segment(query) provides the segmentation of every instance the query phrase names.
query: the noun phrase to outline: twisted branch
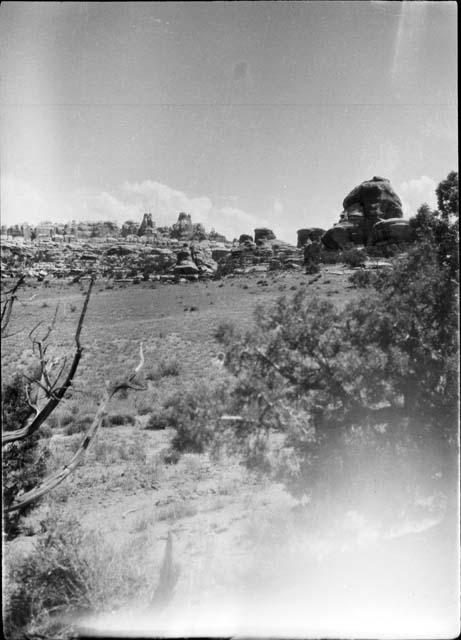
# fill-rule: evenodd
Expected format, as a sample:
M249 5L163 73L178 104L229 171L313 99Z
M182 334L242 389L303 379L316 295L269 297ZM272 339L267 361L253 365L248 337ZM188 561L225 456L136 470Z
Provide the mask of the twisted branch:
M76 347L73 359L63 384L58 388L53 391L53 388L47 387L40 382L36 381L34 382L45 391L48 400L35 416L33 416L23 428L11 431L7 431L2 434L2 446L25 438L37 431L44 422L56 408L64 396L67 391L71 386L82 356L83 348L80 342L80 336L86 314L91 293L94 282L94 277L90 281L74 338ZM38 325L32 330L30 336L40 326ZM42 374L44 365L42 360L41 366ZM54 385L58 382L56 378ZM49 336L49 330L46 335Z
M106 408L113 396L119 391L123 389L145 390L145 387L134 385L133 383L137 375L144 365L144 359L142 343L140 345L140 361L131 376L124 382L115 384L111 387L106 388L106 392L100 402L97 410L92 422L87 431L78 449L68 464L45 480L42 484L19 497L12 505L5 509L7 513L21 509L28 505L49 492L66 479L77 467L83 459L101 424L104 416L106 412Z

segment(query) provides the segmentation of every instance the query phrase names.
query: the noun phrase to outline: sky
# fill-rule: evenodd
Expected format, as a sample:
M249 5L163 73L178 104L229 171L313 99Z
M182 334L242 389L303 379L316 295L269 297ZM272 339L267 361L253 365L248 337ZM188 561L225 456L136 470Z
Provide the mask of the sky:
M151 212L158 225L172 224L181 210L191 213L194 220L225 234L231 239L262 225L272 228L278 238L295 244L297 228L328 227L338 221L344 197L357 184L376 175L387 177L403 201L405 216L412 215L423 201L436 206L434 188L452 170L457 170L457 9L455 1L280 2L171 2L69 3L3 2L0 7L0 163L2 224L81 220L141 220L143 212Z

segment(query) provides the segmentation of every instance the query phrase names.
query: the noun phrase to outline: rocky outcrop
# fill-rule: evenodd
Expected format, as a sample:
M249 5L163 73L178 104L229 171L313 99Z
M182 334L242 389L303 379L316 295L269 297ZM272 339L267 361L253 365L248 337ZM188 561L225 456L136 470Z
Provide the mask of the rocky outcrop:
M380 221L375 224L372 231L372 240L373 244L384 243L402 243L411 242L415 240L414 232L407 221L399 218L391 218L389 219Z
M199 269L193 261L191 251L187 245L183 245L183 246L177 253L177 261L174 267L174 273L178 275L196 275L199 273Z
M325 232L322 238L323 244L330 249L343 249L352 244L370 244L381 241L377 238L383 238L387 235L392 239L386 241L403 242L412 236L407 221L402 220L402 204L399 197L393 189L389 180L375 175L371 180L367 180L356 187L347 195L343 202L343 211L340 216L340 222ZM391 220L395 221L387 226L380 223ZM380 225L377 231L374 230L376 225Z
M315 242L321 239L326 230L319 228L304 228L297 231L297 248L303 248L309 238L310 242L311 241Z
M264 229L262 235L255 232L255 237L259 239L257 245L252 241L250 236L244 235L240 236L240 242L238 246L233 248L230 253L218 262L218 273L223 276L232 273L249 273L260 270L296 269L301 268L303 258L302 252L293 246L276 238L272 231Z
M178 221L172 225L171 232L171 237L177 239L181 241L187 241L192 239L193 233L193 226L191 218L191 215L184 212L180 212L178 217Z
M375 175L371 180L365 181L353 189L346 197L343 202L343 208L348 217L355 217L359 220L363 217L372 225L382 219L399 218L403 218L402 205L400 199L392 187L389 180Z
M137 233L138 236L150 235L154 233L155 226L152 218L152 214L148 213L143 214L143 219Z
M348 247L355 244L365 244L366 238L362 227L350 222L341 222L328 229L321 238L322 242L327 249L334 250L346 249Z
M211 250L209 246L205 243L194 243L191 247L191 253L192 259L195 264L198 268L200 273L210 275L216 272L217 268L217 262L213 259Z
M274 233L271 229L265 228L258 228L254 230L254 240L255 244L257 244L264 241L271 240L275 240L276 238L275 234Z

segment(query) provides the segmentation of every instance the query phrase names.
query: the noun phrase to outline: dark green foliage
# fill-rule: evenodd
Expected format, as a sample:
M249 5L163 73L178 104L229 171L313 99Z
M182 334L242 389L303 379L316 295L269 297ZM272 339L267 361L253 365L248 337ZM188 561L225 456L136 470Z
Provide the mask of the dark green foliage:
M442 218L447 219L451 215L459 216L459 190L458 173L453 171L448 174L447 178L440 183L436 189L436 193L439 211L441 212Z
M365 251L357 248L352 248L342 252L342 259L343 263L352 268L357 267L363 266L365 261L367 257Z
M149 419L147 423L145 428L149 430L162 430L171 426L173 426L173 419L174 421L173 412L168 408L162 407L150 413Z
M146 375L146 379L152 381L157 381L165 377L175 377L180 375L182 369L181 364L179 360L175 358L167 358L162 360L155 366L150 369Z
M133 415L124 413L122 414L112 414L109 416L107 421L110 426L134 425L136 421Z
M9 444L3 449L2 468L3 492L3 508L9 507L20 492L27 492L36 486L46 474L46 461L49 455L48 451L41 443L40 431L23 440ZM16 374L9 383L2 387L2 430L7 431L19 429L25 425L28 419L32 414L32 408L28 405L23 376ZM8 538L12 538L19 534L19 525L21 518L37 505L33 504L19 511L4 514L4 530Z
M213 445L218 444L219 418L225 411L225 407L229 406L230 390L229 385L217 383L211 387L203 384L196 385L192 390L181 395L173 396L165 402L164 407L168 412L170 424L176 431L172 441L173 448L181 452L201 453Z
M458 396L457 353L458 229L432 213L426 226L427 212L423 211L418 223L425 231L416 245L396 261L393 269L381 272L364 296L339 310L328 302L308 296L301 291L290 299L281 298L272 309L259 310L255 317L256 327L250 334L225 336L228 367L235 378L232 411L243 419L232 427L232 437L244 452L249 466L271 470L296 495L308 494L327 506L331 494L342 507L361 504L394 522L416 501L419 492L436 491L437 481L455 468ZM398 483L392 501L386 492Z
M4 614L4 624L7 637L12 637L19 633L31 620L45 615L49 611L56 613L72 609L80 610L91 607L88 588L90 571L90 567L80 555L83 533L79 523L75 521L57 524L50 521L44 525L46 531L42 533L32 554L24 557L13 565L9 577L10 592L8 599L8 606Z
M336 264L341 264L343 261L343 252L335 250L327 249L326 247L322 246L320 251L319 262L323 264L329 265Z
M386 243L388 242L375 245L368 245L366 248L366 254L371 258L382 258L387 259L392 258L398 255L408 249L409 247L403 244Z
M369 287L375 285L380 275L374 271L366 269L356 269L349 277L349 281L354 287L359 288Z
M72 420L67 423L64 430L66 435L73 435L78 433L82 433L86 431L91 423L92 423L93 417L89 415L85 415L81 416L74 416Z

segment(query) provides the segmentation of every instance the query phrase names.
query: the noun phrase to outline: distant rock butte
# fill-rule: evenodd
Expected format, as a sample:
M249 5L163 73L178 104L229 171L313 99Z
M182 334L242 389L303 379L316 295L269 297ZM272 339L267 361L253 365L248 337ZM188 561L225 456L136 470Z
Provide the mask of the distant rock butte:
M152 214L148 213L143 214L143 219L137 233L138 236L142 236L152 234L155 228L155 225L152 219Z

